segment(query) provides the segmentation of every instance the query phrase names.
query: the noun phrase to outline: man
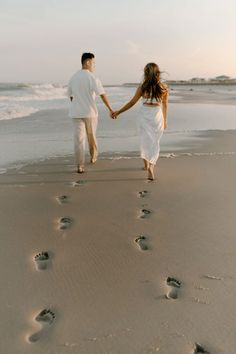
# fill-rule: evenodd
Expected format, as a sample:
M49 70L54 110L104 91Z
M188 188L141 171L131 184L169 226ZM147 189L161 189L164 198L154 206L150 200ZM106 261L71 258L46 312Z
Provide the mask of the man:
M96 95L99 95L110 112L110 117L113 112L100 80L93 75L93 72L95 68L95 56L91 53L83 53L82 58L81 56L82 69L76 72L69 81L68 88L68 95L71 101L69 116L73 118L74 128L74 143L75 155L77 166L77 172L82 173L86 170L84 169L85 161L85 150L86 134L87 136L91 159L91 163L96 163L98 154L97 147L96 133L98 118L98 113L95 101Z

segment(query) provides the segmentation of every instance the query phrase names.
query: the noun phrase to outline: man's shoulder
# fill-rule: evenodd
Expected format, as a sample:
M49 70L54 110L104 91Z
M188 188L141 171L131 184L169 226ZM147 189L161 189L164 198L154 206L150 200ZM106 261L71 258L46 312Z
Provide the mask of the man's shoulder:
M72 75L72 79L74 77L78 77L82 75L83 75L82 70L78 70Z
M93 88L97 87L96 88L99 86L100 88L102 85L102 84L99 78L92 72L88 71L87 73L88 73L87 79L88 78Z
M89 79L96 82L97 80L97 78L94 73L93 73L89 71L87 71L87 75Z
M70 80L70 82L72 81L76 81L80 80L82 82L86 81L90 81L91 76L89 75L90 73L84 70L79 70L75 72L72 76Z
M77 78L78 71L74 72L76 73L73 73L69 80L70 83L76 76Z
M76 77L80 77L92 79L92 80L96 80L96 76L91 72L88 70L81 70L83 69L79 70L72 76Z

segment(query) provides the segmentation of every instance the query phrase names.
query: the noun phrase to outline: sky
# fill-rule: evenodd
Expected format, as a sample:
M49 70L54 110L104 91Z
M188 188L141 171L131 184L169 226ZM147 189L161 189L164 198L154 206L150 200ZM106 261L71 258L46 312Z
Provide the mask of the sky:
M163 78L168 80L175 79L190 79L194 77L200 77L209 78L224 74L236 78L236 0L230 0L83 0L0 0L0 82L42 82L67 83L72 74L81 67L80 60L81 54L88 51L94 53L96 58L96 74L104 84L121 84L127 82L138 82L142 79L143 69L146 63L155 61L163 72Z

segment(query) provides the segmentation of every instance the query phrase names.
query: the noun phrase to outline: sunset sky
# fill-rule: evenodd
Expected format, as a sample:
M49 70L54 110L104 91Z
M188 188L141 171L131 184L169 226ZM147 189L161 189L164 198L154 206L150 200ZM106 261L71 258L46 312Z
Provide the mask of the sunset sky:
M236 78L236 23L235 19L236 7L236 0L98 0L83 1L77 0L0 0L0 29L1 33L0 50L1 55L0 76L0 82L57 82L66 83L73 72L80 68L80 58L82 53L86 51L94 52L96 56L96 73L104 84L119 84L125 82L136 82L140 80L143 68L147 62L153 61L157 62L162 70L168 72L164 75L166 79L188 79L196 76L208 78L223 74Z

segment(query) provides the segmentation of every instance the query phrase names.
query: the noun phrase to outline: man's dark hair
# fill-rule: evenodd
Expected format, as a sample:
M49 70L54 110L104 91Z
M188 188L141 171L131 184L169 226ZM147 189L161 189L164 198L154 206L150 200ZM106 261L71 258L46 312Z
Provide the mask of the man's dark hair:
M94 54L90 53L83 53L81 59L82 66L86 60L89 59L93 59L95 57Z

